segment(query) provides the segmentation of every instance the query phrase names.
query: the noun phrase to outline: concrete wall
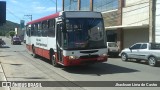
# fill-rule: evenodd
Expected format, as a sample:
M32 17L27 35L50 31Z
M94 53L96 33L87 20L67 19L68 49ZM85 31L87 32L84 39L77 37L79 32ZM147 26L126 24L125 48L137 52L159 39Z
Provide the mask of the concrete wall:
M124 39L123 43L123 47L126 48L127 48L131 45L138 42L148 42L149 40L149 31L148 33L149 29L147 28L142 28L140 29L129 29L123 30L124 32L124 37L123 41Z
M149 24L149 0L126 0L125 5L124 9L123 7L122 18L122 25L133 25L140 26L144 25Z
M112 11L102 12L102 14L104 21L105 25L104 23L105 27L113 26L117 26L119 24L117 23L119 15L118 14L118 10L110 10Z
M160 18L160 0L157 0L156 9L156 21L155 34L155 38L156 42L159 42L160 44L160 20L159 22Z
M149 0L125 0L125 5L126 7L129 6L142 3L147 2L149 2Z

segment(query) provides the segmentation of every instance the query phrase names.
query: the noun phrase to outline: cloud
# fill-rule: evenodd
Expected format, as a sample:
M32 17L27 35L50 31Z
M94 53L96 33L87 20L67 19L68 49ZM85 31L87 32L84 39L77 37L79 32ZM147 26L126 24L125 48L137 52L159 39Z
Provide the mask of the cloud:
M11 2L17 4L19 2L16 0L11 0Z
M56 7L50 7L38 6L39 7L34 7L33 9L33 13L40 13L51 12L55 12L55 10L56 12ZM61 8L57 8L59 11L60 9Z
M35 2L32 2L30 6L31 6L31 9L32 13L39 14L49 12L55 12L56 11L56 7L54 6L47 5L47 3L46 2L42 3L38 1L33 1ZM59 7L57 7L57 10L59 11L62 9Z

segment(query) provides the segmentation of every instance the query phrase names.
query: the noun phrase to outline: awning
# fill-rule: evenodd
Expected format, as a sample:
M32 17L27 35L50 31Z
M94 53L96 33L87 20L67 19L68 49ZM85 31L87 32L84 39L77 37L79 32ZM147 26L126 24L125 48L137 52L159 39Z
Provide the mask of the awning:
M144 28L149 28L149 25L148 24L144 24L142 25L125 25L115 26L105 27L105 30L113 30L122 29L126 30L131 29Z

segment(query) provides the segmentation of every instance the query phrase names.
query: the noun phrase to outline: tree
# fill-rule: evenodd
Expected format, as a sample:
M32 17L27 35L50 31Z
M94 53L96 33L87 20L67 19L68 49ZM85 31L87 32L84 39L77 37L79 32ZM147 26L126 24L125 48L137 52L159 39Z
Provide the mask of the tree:
M12 39L15 34L15 31L10 31L9 34L11 37Z

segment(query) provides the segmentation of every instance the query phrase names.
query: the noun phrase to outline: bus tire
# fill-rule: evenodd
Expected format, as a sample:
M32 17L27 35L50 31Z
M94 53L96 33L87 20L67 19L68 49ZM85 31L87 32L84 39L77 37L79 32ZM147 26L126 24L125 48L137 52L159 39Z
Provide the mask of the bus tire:
M59 66L57 62L56 61L55 55L52 55L51 62L52 60L52 64L54 67L58 67Z

